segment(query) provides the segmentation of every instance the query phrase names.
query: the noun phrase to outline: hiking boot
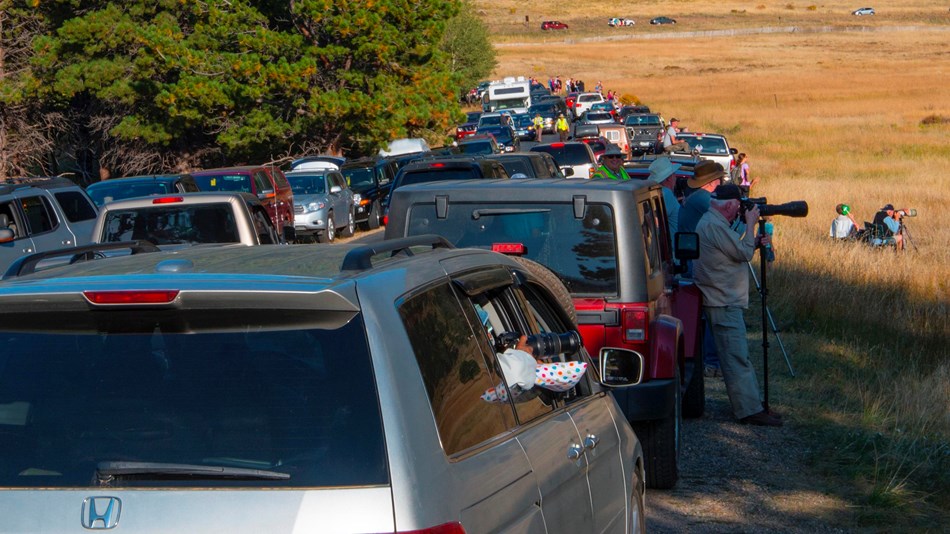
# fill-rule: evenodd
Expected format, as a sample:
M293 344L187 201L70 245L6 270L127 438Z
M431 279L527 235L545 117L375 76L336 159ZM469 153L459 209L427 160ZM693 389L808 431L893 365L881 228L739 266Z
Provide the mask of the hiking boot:
M774 417L764 410L757 413L743 418L738 421L742 424L749 424L759 426L773 426L778 427L783 425L782 420Z

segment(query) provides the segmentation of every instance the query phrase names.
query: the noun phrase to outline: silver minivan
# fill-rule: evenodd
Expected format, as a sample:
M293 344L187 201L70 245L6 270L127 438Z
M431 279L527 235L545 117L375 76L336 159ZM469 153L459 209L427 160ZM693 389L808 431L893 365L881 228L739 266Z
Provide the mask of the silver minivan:
M606 389L638 382L641 361L625 350L601 352L598 367L579 344L575 326L539 275L514 259L488 251L454 248L437 236L421 236L358 247L199 247L173 252L153 252L84 262L0 282L0 510L0 532L83 532L112 529L116 532L553 533L626 533L643 531L643 460L640 444ZM576 376L559 386L511 385L513 376L499 354L511 340L545 362L532 370L574 367Z

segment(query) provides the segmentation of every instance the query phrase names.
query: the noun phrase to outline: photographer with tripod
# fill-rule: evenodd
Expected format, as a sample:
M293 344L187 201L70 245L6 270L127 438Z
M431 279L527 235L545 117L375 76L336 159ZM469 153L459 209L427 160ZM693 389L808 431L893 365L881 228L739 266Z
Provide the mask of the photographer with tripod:
M739 216L743 194L738 185L728 184L718 186L712 196L709 209L702 217L696 227L700 243L700 256L693 264L696 284L703 294L706 317L711 327L721 365L723 377L734 414L740 423L764 426L782 426L782 420L777 414L768 410L762 403L755 371L750 360L743 311L749 305L749 282L748 263L752 258L757 247L770 245L770 235L756 235L756 224L759 219L759 206L753 204L744 214L746 227L743 235L739 235L731 229L732 222Z
M887 204L874 216L873 223L877 238L881 239L881 244L894 244L897 250L904 250L905 246L905 238L906 230L902 223L902 219L906 216L911 217L916 216L916 210L912 209L906 209L896 210L892 204Z

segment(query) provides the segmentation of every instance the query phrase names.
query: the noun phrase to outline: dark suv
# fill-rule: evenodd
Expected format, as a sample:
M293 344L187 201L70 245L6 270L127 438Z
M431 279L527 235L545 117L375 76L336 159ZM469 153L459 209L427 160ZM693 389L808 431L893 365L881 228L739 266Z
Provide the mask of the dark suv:
M653 154L662 152L662 136L665 130L665 122L659 114L646 114L634 113L625 116L623 124L627 129L630 139L631 151L634 156L644 154Z
M545 532L548 524L564 532L642 532L645 528L642 449L607 389L636 383L639 373L637 356L620 348L604 352L600 370L576 341L554 347L547 339L575 340L575 327L544 281L513 258L485 251L454 250L437 235L360 247L195 247L175 253L156 252L82 262L0 283L0 484L4 489L4 532L152 531L161 517L161 531L252 533L268 532L417 533ZM530 386L506 362L505 340L516 334L530 335L546 364L529 363ZM552 388L544 374L554 367L573 376Z
M147 196L163 195L171 193L191 193L200 191L192 176L188 174L136 176L105 180L91 184L85 190L99 208L105 203L123 199Z
M700 416L704 410L704 383L701 356L701 295L691 281L674 279L671 240L667 233L666 215L660 187L648 181L572 180L491 180L475 186L461 181L403 187L393 192L386 238L439 233L458 247L478 247L522 256L550 268L565 285L573 299L581 335L588 352L595 355L603 346L622 347L641 353L645 363L643 382L635 387L616 392L618 401L643 443L647 465L647 483L652 487L667 488L676 484L681 416Z
M348 161L339 169L356 195L356 222L365 230L371 230L379 227L382 220L382 201L388 194L392 185L392 180L395 176L391 165L385 160L377 158L365 158Z
M389 203L393 191L400 187L407 185L435 181L509 178L507 171L498 161L480 157L452 156L448 157L437 157L420 160L406 164L399 171L394 180L389 194L384 201L384 224L388 224L387 216Z

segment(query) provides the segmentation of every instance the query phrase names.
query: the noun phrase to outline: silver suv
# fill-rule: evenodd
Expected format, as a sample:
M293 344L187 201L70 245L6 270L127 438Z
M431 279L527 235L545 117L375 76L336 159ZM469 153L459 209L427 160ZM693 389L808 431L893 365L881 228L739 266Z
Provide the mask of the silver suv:
M122 532L161 531L294 532L643 532L643 454L639 442L606 389L638 382L641 361L625 350L602 351L598 369L580 345L574 325L541 278L514 259L487 251L451 248L441 237L422 236L359 247L197 247L175 252L153 252L78 263L0 283L0 484L6 489L3 531L77 532L121 526ZM547 364L589 366L559 390L538 386L515 387L499 352L512 333L529 335L527 342ZM543 366L532 361L529 371L540 375Z
M292 171L285 173L294 195L294 224L297 236L309 236L321 243L333 242L338 231L346 238L354 234L356 226L356 218L355 211L361 200L360 196L351 190L345 177L337 170L323 169L325 170L310 170Z
M82 188L65 178L50 178L11 183L0 183L0 270L4 270L15 260L25 255L51 250L88 244L98 211L95 205Z

